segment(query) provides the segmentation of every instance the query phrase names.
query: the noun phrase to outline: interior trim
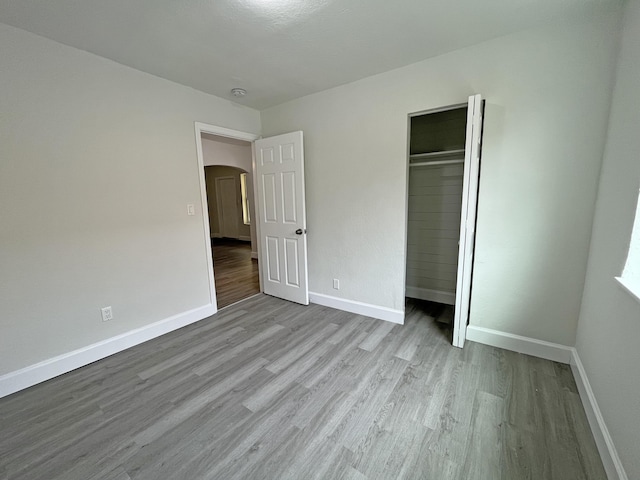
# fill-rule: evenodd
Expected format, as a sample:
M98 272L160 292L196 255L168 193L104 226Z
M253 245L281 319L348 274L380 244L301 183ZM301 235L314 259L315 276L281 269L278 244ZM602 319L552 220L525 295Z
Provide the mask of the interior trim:
M404 311L392 309L356 301L336 297L312 292L309 292L309 301L312 303L329 307L348 312L362 315L399 324L404 324Z
M46 360L0 376L0 398L32 386L84 366L175 330L208 317L216 313L216 308L212 303L204 306L181 313L110 338Z
M466 330L467 332L466 339L471 341L537 357L554 361L565 364L570 364L573 347L522 336L500 331L472 325L468 325Z
M574 347L572 350L571 367L582 403L588 420L602 461L609 480L628 480L628 478L606 425L587 376L586 372L577 351Z

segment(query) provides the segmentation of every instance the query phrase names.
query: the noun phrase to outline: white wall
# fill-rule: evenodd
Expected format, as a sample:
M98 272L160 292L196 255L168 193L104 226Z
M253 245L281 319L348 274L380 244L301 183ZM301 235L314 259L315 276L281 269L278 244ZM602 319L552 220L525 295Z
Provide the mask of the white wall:
M204 166L222 165L236 167L251 173L252 169L252 152L251 143L232 139L220 139L221 137L204 134L202 136L203 158Z
M123 66L0 23L0 284L0 375L209 303L206 251L194 131L194 120L254 133L260 133L259 112ZM100 306L112 305L114 321L103 323L100 317ZM196 216L186 216L186 204L196 204Z
M202 134L203 162L205 166L223 165L239 168L247 172L247 189L249 200L249 207L252 219L255 219L255 202L253 180L252 155L252 146L250 142L244 142L231 139L222 139L217 136ZM258 248L255 222L251 221L250 229L251 245L252 254L257 258Z
M613 279L621 274L628 250L640 182L640 96L637 91L640 84L640 63L637 56L640 51L640 1L632 0L626 4L625 21L608 133L597 200L590 254L576 344L577 350L605 421L629 479L640 479L640 376L637 371L640 364L640 304Z
M471 324L573 346L588 252L596 188L606 130L619 12L615 11L597 18L518 33L273 107L261 112L264 136L302 129L305 135L310 291L396 309L404 309L404 287L407 113L464 102L470 94L481 93L487 98ZM340 279L340 291L332 290L332 278Z

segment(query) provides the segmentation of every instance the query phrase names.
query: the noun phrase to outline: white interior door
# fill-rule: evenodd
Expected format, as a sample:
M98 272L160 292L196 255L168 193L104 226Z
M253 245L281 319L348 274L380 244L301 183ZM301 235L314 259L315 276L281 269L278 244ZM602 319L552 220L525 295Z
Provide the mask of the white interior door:
M216 187L218 210L219 214L218 216L220 233L222 237L239 239L238 217L239 217L237 190L237 186L235 178L231 176L229 177L220 177L216 178Z
M466 328L468 323L469 315L475 234L479 176L480 155L482 136L482 120L483 108L481 95L469 96L467 118L465 153L461 218L456 291L453 339L453 346L463 348L466 337Z
M308 288L306 224L303 145L303 133L299 131L255 141L255 167L257 183L259 240L262 283L264 293L306 305L309 303Z

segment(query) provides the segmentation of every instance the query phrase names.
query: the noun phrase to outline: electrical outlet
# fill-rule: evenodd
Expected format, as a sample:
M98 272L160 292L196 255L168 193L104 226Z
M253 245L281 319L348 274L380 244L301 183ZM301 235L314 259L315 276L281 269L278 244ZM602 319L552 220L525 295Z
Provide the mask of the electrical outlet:
M194 216L195 214L195 208L194 204L188 204L187 207L187 214L190 216Z
M340 289L339 280L340 279L333 279L333 287L334 289L338 290Z
M112 306L108 306L101 309L102 319L103 322L109 321L113 319Z

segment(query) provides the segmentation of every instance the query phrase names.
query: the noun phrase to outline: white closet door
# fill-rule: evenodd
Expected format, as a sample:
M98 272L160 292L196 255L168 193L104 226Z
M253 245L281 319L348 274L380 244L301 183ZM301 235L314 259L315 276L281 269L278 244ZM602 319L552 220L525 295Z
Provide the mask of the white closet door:
M305 305L309 304L308 285L306 223L304 175L303 142L302 132L298 131L255 141L256 161L256 172L259 214L258 218L261 255L262 284L264 293Z
M466 332L469 316L473 264L479 175L480 156L482 137L482 116L483 112L481 95L469 96L467 118L463 188L458 261L453 339L453 346L463 348L466 337Z

